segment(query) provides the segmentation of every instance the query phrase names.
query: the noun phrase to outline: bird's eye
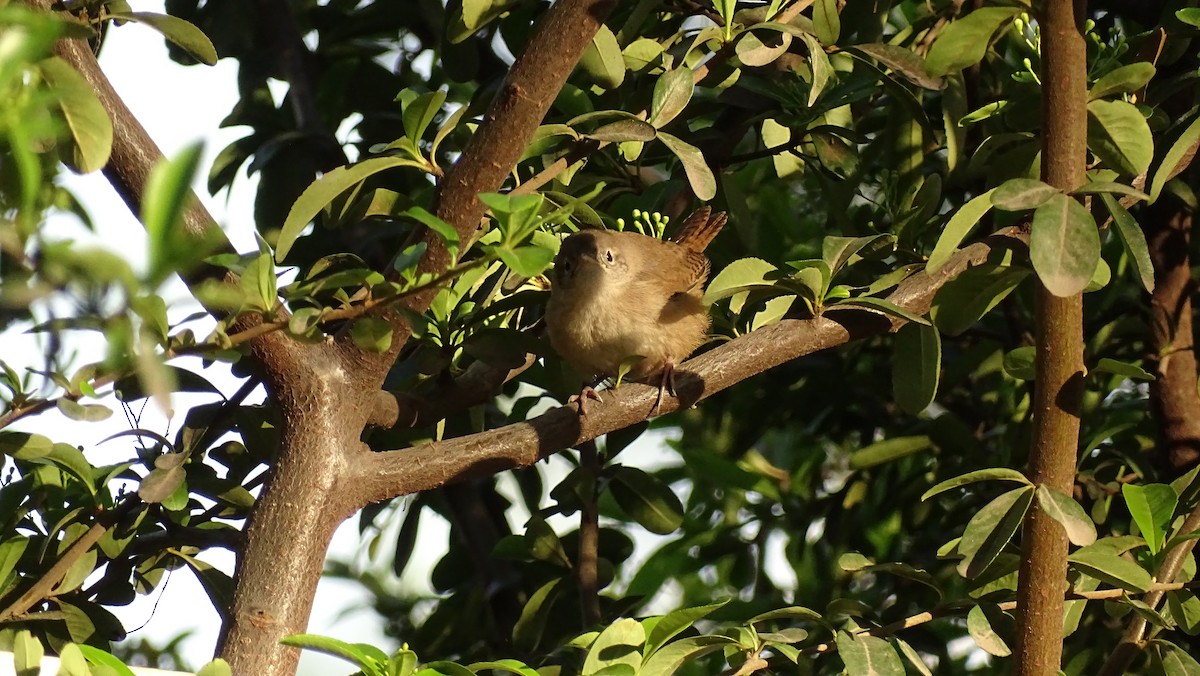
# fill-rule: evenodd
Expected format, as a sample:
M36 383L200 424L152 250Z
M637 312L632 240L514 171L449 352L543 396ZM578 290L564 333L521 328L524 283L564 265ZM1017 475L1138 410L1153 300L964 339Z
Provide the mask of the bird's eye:
M614 260L614 256L611 250L605 252L605 258L608 263L612 263Z

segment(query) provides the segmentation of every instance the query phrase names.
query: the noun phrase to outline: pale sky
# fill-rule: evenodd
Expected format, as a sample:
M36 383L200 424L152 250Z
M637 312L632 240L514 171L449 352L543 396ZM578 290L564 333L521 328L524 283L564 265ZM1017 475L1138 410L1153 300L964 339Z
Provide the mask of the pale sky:
M130 24L110 29L100 62L119 93L167 156L198 140L205 143L205 157L194 189L240 251L254 250L252 207L254 182L240 176L231 195L209 196L204 185L212 158L228 143L246 134L248 129L219 129L219 124L236 102L236 62L224 59L215 66L180 66L169 60L161 36L144 26ZM186 568L173 572L164 587L126 607L111 607L134 637L145 636L160 645L188 628L195 632L184 644L184 653L194 669L211 659L219 626L218 616L192 574ZM99 172L85 176L67 176L63 182L81 199L98 227L93 235L70 216L53 217L48 227L56 238L68 238L116 251L140 269L145 263L144 231ZM358 584L323 579L319 588L309 630L355 642L368 642L390 651L396 646L381 633L382 620L364 603L367 596ZM19 423L15 429L41 432L82 446L91 463L98 464L127 460L131 453L128 437L96 447L99 441L131 426L119 411L102 423L66 423L71 428L64 437L64 419L51 412ZM0 335L0 355L18 370L27 366L37 368L37 337L10 331ZM350 663L305 651L300 674L321 675L351 673ZM102 358L104 346L89 333L67 342L67 349L77 351L76 366ZM358 541L355 519L350 521L336 534L332 550L340 558L352 558ZM179 425L179 418L172 424L150 405L140 425L171 437ZM185 304L187 294L178 279L166 293L175 319L198 309ZM212 550L199 557L231 573L233 556L223 550ZM211 369L205 372L228 396L237 388L235 379ZM164 12L162 0L133 1L135 11ZM179 397L174 406L177 412L186 412L188 406L204 400ZM200 372L198 361L178 360L174 363Z

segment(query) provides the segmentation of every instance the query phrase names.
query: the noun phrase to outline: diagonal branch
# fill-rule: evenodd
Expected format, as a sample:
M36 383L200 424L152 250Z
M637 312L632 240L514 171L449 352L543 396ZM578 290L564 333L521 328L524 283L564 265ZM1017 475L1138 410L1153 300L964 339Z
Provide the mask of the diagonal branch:
M529 465L579 443L644 420L649 414L658 390L648 385L626 384L580 417L574 407L560 407L536 418L489 431L409 449L374 453L364 450L350 464L350 484L357 488L354 498L359 505L426 490L449 483ZM685 363L678 374L677 397L664 397L661 408L663 413L693 404L754 375L801 356L896 329L905 321L865 311L827 312L824 316L803 320L785 320L737 338ZM960 251L935 275L919 273L904 281L888 300L919 315L927 312L935 294L945 283L969 267L983 262L995 248L1020 246L1026 235L1019 227L1010 227Z

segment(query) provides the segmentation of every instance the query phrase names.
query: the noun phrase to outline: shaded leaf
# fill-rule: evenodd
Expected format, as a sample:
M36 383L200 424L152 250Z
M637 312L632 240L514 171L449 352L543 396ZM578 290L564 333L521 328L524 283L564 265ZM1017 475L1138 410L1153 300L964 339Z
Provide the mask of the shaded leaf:
M1089 211L1072 198L1060 194L1054 196L1034 211L1030 237L1030 258L1037 275L1049 292L1057 296L1066 297L1082 292L1092 278L1100 258L1100 244L1097 226Z
M941 341L937 330L930 325L911 323L899 328L893 347L892 370L893 395L898 406L908 413L915 415L925 410L933 401L937 393L941 370Z
M692 189L698 200L707 201L714 198L716 194L716 180L699 149L670 134L659 131L658 137L670 151L680 159Z
M107 164L110 155L113 138L113 127L111 121L92 88L78 71L61 58L56 56L41 61L39 67L42 75L54 91L58 104L74 141L72 168L81 173L88 173L98 170Z
M1147 242L1140 226L1130 213L1111 194L1102 193L1101 198L1112 217L1115 225L1115 230L1129 258L1131 266L1139 281L1145 290L1152 293L1155 286L1153 265L1149 255Z
M661 535L670 534L679 528L683 519L683 508L678 498L668 485L657 478L637 468L619 465L614 468L614 472L608 489L624 512L649 531Z
M927 66L932 74L939 76L971 66L982 60L994 34L1023 9L1016 7L982 7L974 10L946 26L931 45L926 60Z
M213 65L217 62L218 56L212 42L199 28L187 21L171 15L146 12L109 12L108 17L116 20L137 22L148 26L162 34L165 38L184 50L198 61L207 65Z
M920 500L924 501L940 493L975 482L997 480L1018 482L1030 486L1034 486L1022 473L1016 470L1007 468L988 468L970 472L938 483L923 494Z
M1095 100L1088 103L1088 147L1111 168L1129 176L1138 176L1146 172L1153 158L1154 142L1152 133L1146 120L1136 106L1124 101Z
M1075 500L1058 489L1042 484L1037 487L1037 496L1039 505L1043 511L1062 525L1071 543L1077 546L1086 546L1095 542L1097 535L1094 523L1079 504Z

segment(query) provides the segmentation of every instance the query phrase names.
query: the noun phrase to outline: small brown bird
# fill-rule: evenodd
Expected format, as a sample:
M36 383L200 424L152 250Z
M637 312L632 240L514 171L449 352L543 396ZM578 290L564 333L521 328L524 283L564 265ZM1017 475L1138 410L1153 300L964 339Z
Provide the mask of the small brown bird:
M552 271L552 292L545 316L551 344L560 355L585 376L616 377L623 365L641 356L629 369L628 376L644 382L661 373L654 411L659 410L665 389L674 394L674 367L704 342L710 322L702 297L711 265L702 252L728 220L724 211L712 215L708 206L691 213L670 242L629 231L589 230L575 233L563 241ZM579 394L580 413L584 415L586 398L600 399L590 385Z

